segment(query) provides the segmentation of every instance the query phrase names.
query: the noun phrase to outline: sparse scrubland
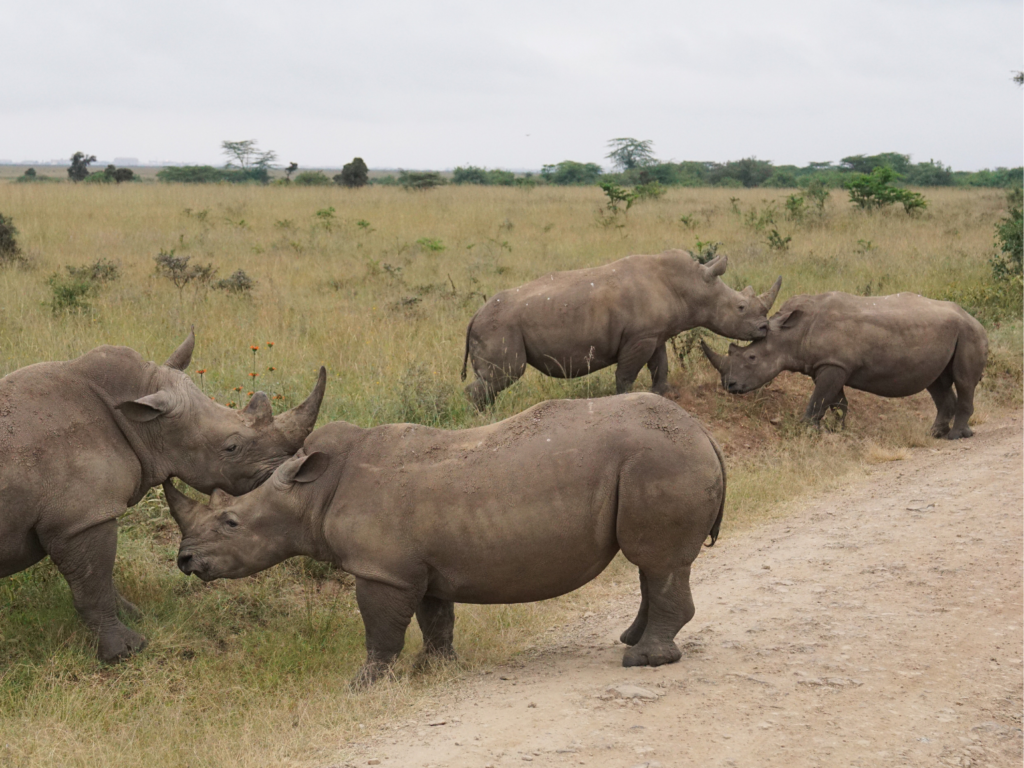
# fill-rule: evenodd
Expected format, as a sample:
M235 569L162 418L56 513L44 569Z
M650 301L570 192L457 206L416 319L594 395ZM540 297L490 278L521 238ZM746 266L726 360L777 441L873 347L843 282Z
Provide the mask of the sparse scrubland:
M162 362L195 324L198 343L190 372L212 398L241 407L255 388L271 393L276 411L292 406L308 393L321 363L330 374L320 422L343 419L365 426L402 420L455 429L502 419L544 399L614 394L613 369L572 381L549 379L532 370L481 415L463 398L460 379L466 324L487 295L551 271L598 265L624 256L678 247L729 254L726 283L763 292L780 273L785 278L776 307L793 294L836 290L875 295L905 291L958 301L984 321L991 341L989 365L976 400L978 425L1021 402L1021 285L993 277L994 229L1007 212L1002 190L928 189L927 208L909 217L900 207L860 211L838 190L822 202L792 200L793 190L674 189L615 213L599 188L445 187L417 193L393 188L0 184L0 212L16 225L19 258L0 263L0 375L37 361L73 358L100 344L124 344ZM363 659L362 626L346 576L322 564L297 559L247 580L206 585L179 573L173 560L179 536L157 491L123 517L115 582L146 614L135 626L151 640L144 653L118 666L104 667L94 659L93 639L73 611L66 585L49 560L0 581L0 765L321 765L376 716L400 717L410 702L452 682L465 670L494 665L533 644L573 606L597 604L610 582L635 579L631 567L617 560L601 579L572 595L538 605L457 607L456 646L462 661L427 672L411 671L419 634L414 625L396 679L369 692L352 693L346 686ZM721 547L729 547L729 533L784 512L786 502L806 489L826 487L872 463L902 459L911 447L926 445L934 410L926 393L899 402L853 393L845 431L809 435L798 421L812 385L803 377L785 375L758 393L734 398L721 392L692 332L678 338L669 355L677 401L708 425L724 446L731 475ZM192 277L175 281L167 266L186 256ZM76 300L58 300L58 288L77 281L83 285ZM650 384L645 370L636 387Z

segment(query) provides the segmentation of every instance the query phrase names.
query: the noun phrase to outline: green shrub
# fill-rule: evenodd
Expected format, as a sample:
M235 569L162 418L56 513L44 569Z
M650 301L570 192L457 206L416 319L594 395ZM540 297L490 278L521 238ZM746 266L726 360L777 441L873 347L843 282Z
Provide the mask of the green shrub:
M341 172L333 177L334 182L342 186L349 188L360 188L369 184L369 178L367 165L361 157L356 157L349 163L344 165Z
M0 214L0 267L15 265L22 265L28 261L22 253L20 246L17 241L18 231L13 222L12 218Z
M237 269L230 277L219 280L213 284L213 288L237 295L249 295L256 286L258 282L252 278L242 269Z
M998 251L991 261L993 276L997 282L1015 283L1020 288L1024 271L1022 267L1022 254L1024 254L1024 244L1021 239L1024 235L1024 188L1012 188L1007 194L1008 214L996 224L996 243Z
M594 163L581 163L567 160L557 164L544 165L541 172L542 179L548 183L558 185L592 185L597 183L602 174L602 170L600 166Z
M86 278L71 276L65 276L55 272L45 281L52 291L50 306L54 315L83 312L90 308L89 297L95 293L97 287L96 283Z
M100 259L90 265L80 266L67 266L66 270L71 278L89 281L94 283L105 284L119 279L120 275L119 265L106 259Z
M444 185L448 182L437 172L416 172L401 170L397 181L407 190L425 190Z
M269 171L264 168L234 169L220 169L206 165L200 166L177 166L164 168L157 173L157 179L162 182L175 183L252 183L267 184L269 180Z
M849 193L850 201L862 209L869 210L881 208L896 203L901 203L908 214L912 214L926 207L928 203L922 194L894 186L892 182L897 181L902 177L889 166L877 166L868 174L857 174L845 183L845 187Z
M304 171L297 174L292 182L299 186L331 186L333 182L328 176L321 171Z

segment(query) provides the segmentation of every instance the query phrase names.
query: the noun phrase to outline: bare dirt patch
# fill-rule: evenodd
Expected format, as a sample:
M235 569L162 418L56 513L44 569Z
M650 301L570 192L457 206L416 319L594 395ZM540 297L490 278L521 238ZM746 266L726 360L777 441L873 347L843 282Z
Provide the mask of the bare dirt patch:
M623 669L618 635L631 621L639 599L633 583L617 588L598 611L583 615L512 665L476 675L420 706L411 719L374 725L333 764L452 767L517 765L656 766L712 765L717 766L1020 766L1022 757L1022 427L1018 416L991 422L971 440L914 449L906 460L885 463L838 491L801 501L788 517L720 541L698 559L694 569L695 619L679 634L682 662L657 669Z

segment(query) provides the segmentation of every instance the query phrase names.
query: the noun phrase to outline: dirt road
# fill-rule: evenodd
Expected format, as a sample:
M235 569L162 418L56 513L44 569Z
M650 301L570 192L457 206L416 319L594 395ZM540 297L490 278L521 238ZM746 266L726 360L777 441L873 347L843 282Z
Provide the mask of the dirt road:
M581 617L516 666L472 677L409 721L387 724L343 757L342 764L450 768L518 765L673 768L679 766L1020 766L1022 758L1022 427L1017 418L980 426L974 439L915 450L909 459L884 465L845 489L806 501L795 514L705 550L694 567L695 619L679 634L682 662L657 669L622 669L618 635L633 620L639 588L625 585L600 614Z

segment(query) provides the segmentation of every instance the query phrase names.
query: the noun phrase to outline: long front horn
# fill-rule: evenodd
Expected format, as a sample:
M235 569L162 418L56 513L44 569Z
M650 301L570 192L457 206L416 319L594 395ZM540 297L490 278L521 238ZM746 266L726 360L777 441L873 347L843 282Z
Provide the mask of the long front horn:
M178 370L183 371L189 366L193 352L195 343L194 326L192 327L189 334L185 340L167 360L164 365Z
M314 427L324 395L326 384L326 369L321 367L316 385L308 398L301 404L275 418L274 423L290 442L290 451L297 451Z
M722 373L725 366L727 358L724 356L717 353L713 350L702 340L700 343L703 352L715 369Z
M779 276L772 287L766 292L758 297L765 309L766 313L770 310L776 299L781 287L783 277Z
M177 490L170 479L163 483L163 489L168 506L172 515L183 535L188 536L197 518L196 508L198 504Z

